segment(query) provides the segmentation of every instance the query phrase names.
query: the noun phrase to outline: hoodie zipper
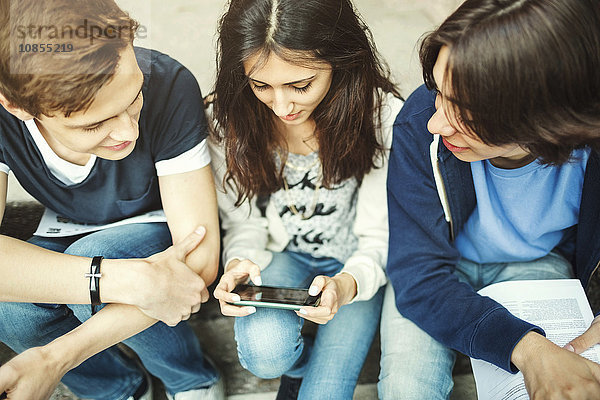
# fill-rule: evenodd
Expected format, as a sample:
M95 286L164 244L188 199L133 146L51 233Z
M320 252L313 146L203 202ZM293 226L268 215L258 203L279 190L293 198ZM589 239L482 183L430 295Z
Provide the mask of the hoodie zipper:
M433 134L433 140L430 146L430 158L434 176L437 191L444 213L445 219L449 224L451 242L454 241L454 228L447 194L439 165L438 152L440 134Z

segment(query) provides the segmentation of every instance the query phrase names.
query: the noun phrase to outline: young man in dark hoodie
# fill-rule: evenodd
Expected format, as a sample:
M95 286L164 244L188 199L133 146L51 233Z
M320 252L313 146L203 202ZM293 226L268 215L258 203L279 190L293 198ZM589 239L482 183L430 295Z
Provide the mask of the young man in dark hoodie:
M522 371L530 398L600 398L600 366L547 340L542 329L513 316L507 309L491 299L477 294L476 290L496 282L510 280L579 278L586 286L600 259L600 160L595 150L600 140L600 5L597 0L467 0L440 27L424 39L420 51L426 85L411 94L396 121L388 178L390 241L387 271L392 285L387 290L382 320L382 369L379 390L382 399L447 399L452 389L452 369L456 350L475 358L486 360L509 372Z

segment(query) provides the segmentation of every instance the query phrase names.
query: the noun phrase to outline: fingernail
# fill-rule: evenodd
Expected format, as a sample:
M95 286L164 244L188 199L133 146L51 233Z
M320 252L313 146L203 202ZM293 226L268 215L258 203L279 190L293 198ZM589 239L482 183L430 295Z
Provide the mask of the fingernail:
M564 349L569 350L567 351L575 352L575 351L574 347L570 344L568 344L564 346Z
M299 312L300 314L307 315L307 311L304 309L300 309Z
M248 315L252 314L256 312L256 308L252 306L248 306L250 307L245 307L246 312L247 310Z
M200 226L194 231L199 235L204 235L206 232L206 228L204 226Z
M310 296L316 296L319 292L319 288L317 286L311 285L308 292Z
M232 301L237 302L239 302L241 299L239 295L235 294L234 294L231 296L232 300Z
M261 286L262 284L262 280L260 276L255 276L257 277L253 278L253 283L257 286Z

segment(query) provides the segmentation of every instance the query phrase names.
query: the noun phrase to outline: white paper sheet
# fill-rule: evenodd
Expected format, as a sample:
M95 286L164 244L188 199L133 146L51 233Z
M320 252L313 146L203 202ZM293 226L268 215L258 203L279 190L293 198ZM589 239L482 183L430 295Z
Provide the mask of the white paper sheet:
M511 313L520 318L543 328L549 340L561 347L585 331L590 325L593 319L593 314L587 298L579 280L575 279L558 280L518 281L503 282L491 285L479 291L481 295L490 297L506 307ZM487 362L480 360L471 359L472 366L477 388L478 400L524 400L529 398L525 388L524 379L522 373L513 375ZM596 345L581 355L595 362L600 362L600 346Z
M166 217L163 210L152 211L145 214L133 217L112 223L103 225L85 224L75 222L65 217L60 216L52 210L46 208L34 235L46 237L60 237L73 236L118 226L136 223L161 222L166 222Z

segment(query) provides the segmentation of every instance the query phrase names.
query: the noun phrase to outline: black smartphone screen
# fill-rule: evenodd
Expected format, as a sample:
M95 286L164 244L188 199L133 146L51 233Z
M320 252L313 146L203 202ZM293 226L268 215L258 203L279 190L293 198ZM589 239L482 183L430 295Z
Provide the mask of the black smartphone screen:
M238 294L242 301L248 301L274 303L304 306L317 306L320 299L320 293L316 296L310 296L307 289L289 288L266 286L255 286L244 284L238 284L232 292Z

